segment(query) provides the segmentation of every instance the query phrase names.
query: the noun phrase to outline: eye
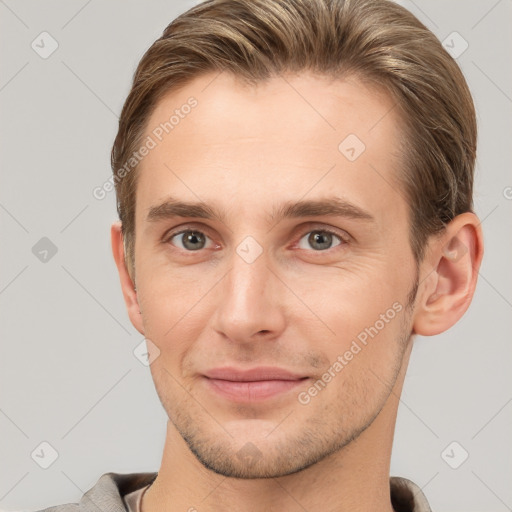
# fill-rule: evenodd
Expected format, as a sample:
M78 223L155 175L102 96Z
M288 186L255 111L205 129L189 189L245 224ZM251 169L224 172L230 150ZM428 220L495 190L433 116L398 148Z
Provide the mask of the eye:
M209 238L202 231L196 230L188 229L172 234L168 237L166 241L179 248L184 250L188 252L193 251L197 251L205 248L206 242ZM172 241L176 238L177 242Z
M323 229L317 229L319 230L308 231L299 241L299 248L304 249L309 249L301 245L302 241L305 240L305 243L314 248L318 252L327 250L340 245L347 242L342 236L333 232L329 230ZM340 242L333 244L333 240L335 243L337 238Z
M300 239L298 243L298 248L303 249L308 249L313 248L315 252L325 252L330 249L348 242L342 235L328 229L317 229L306 232ZM209 237L202 231L195 229L184 229L166 236L164 241L186 252L193 252L202 250L208 247L208 242L213 243Z

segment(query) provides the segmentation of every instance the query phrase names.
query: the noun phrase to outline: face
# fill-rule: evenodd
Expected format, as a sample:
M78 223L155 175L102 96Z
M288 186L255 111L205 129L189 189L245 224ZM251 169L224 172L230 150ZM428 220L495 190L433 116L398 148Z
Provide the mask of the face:
M330 81L310 74L275 78L255 87L243 85L227 73L205 75L163 98L149 120L145 135L157 142L140 163L136 205L135 280L141 319L134 322L159 354L150 366L157 392L169 418L197 458L207 467L223 475L247 478L284 476L310 466L355 440L372 422L384 406L397 379L411 331L412 311L407 302L416 281L416 266L409 242L409 209L395 178L400 160L396 150L400 125L387 95L368 89L355 79ZM165 124L175 113L171 128Z

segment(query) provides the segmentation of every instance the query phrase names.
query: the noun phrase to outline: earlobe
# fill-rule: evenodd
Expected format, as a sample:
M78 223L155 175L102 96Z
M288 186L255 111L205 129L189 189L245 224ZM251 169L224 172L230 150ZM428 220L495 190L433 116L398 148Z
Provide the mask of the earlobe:
M123 235L120 222L112 223L111 230L111 242L113 255L118 271L123 295L130 320L133 325L140 333L144 335L142 318L138 302L137 291L135 286L129 274L125 258Z
M469 307L475 291L478 273L483 255L483 237L479 221L475 214L468 212L455 217L447 226L442 236L432 240L429 249L422 273L421 292L416 306L413 327L414 333L426 336L440 334L448 329L460 319Z

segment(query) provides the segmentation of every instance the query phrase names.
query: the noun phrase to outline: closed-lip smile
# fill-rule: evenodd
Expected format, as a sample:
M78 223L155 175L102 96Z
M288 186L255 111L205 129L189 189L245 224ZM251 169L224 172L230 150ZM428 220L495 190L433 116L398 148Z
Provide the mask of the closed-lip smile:
M236 402L249 402L265 400L290 391L304 382L308 376L277 367L264 366L247 369L242 369L234 367L225 367L215 368L204 372L205 381L209 388L218 395Z

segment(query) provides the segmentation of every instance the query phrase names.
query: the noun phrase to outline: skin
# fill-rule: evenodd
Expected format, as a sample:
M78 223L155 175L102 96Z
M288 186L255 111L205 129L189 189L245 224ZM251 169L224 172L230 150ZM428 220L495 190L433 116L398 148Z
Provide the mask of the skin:
M169 418L163 457L158 477L142 499L142 512L186 510L315 511L392 511L389 488L389 468L396 413L415 333L428 336L444 332L464 314L472 298L483 251L482 234L478 218L470 212L457 216L440 236L432 237L418 269L409 242L409 206L394 177L401 158L393 149L401 133L391 98L349 77L334 81L307 73L273 78L255 87L244 85L227 73L200 76L162 99L148 121L146 136L193 95L199 103L140 163L137 188L134 280L130 276L125 262L120 223L111 226L112 245L130 320L138 331L151 341L150 352L156 357L150 366L155 388ZM228 365L246 369L264 365L281 367L308 377L298 388L263 401L237 403L213 392L202 375L206 370ZM323 199L338 196L371 214L373 221L330 215L287 218L274 223L270 218L273 208L287 201ZM347 351L360 333L377 322L395 303L403 307L306 405L297 400ZM183 217L148 220L148 211L171 196L183 201L202 201L224 211L223 220ZM351 133L366 145L365 151L351 163L337 147ZM250 264L236 250L247 236L253 237L263 252ZM323 247L308 235L324 228L335 232ZM189 245L182 235L171 234L186 228L204 235ZM407 301L416 283L418 287L412 304ZM253 458L241 457L249 447Z

